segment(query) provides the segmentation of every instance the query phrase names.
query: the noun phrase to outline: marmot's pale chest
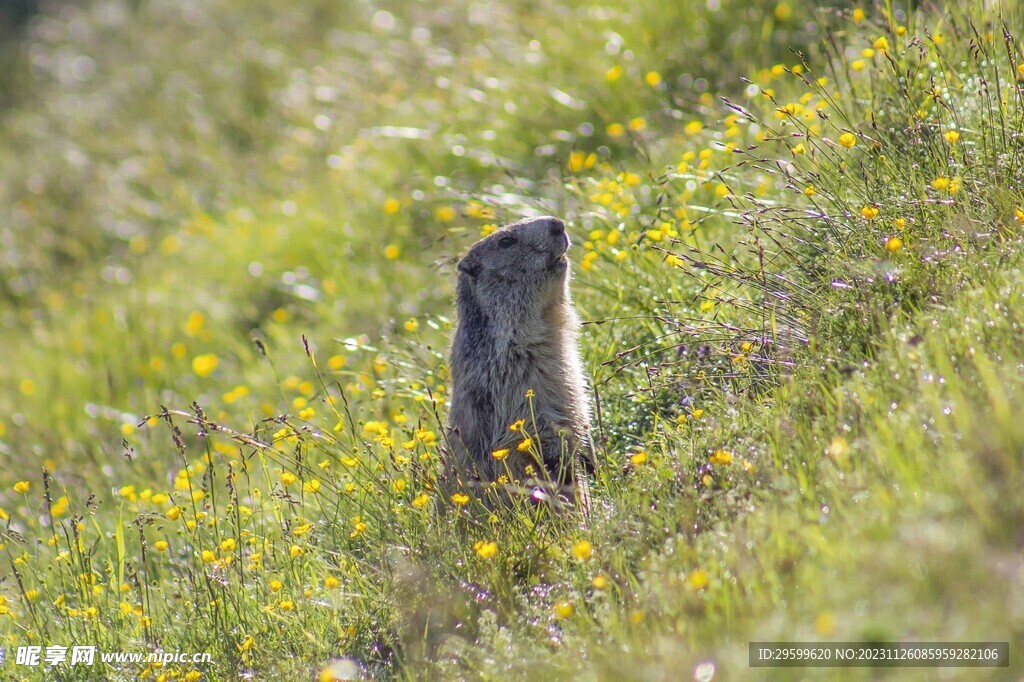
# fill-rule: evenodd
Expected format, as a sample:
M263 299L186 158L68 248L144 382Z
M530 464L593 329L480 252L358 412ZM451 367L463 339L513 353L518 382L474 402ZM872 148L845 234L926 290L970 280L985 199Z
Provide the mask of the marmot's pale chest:
M586 492L585 472L593 470L593 450L589 430L589 399L577 345L577 319L569 293L570 269L566 253L569 243L563 222L555 217L530 218L502 228L476 243L458 264L457 323L450 350L452 385L447 435L451 449L448 475L462 485L497 482L508 490L535 491L546 486L556 487L561 494L577 485Z

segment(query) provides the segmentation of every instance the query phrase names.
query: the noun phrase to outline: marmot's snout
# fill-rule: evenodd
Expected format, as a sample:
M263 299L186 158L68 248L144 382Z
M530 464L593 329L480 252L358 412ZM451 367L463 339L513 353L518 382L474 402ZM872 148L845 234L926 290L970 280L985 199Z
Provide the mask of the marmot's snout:
M566 253L570 245L570 240L565 228L564 222L556 218L545 218L547 231L551 238L550 245L551 258L549 262L549 267L553 269L564 269L568 264Z

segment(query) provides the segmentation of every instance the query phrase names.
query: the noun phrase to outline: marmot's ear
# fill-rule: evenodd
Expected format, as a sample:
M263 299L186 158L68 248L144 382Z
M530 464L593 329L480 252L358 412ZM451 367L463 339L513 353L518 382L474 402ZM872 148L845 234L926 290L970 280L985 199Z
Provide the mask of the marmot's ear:
M467 256L460 260L457 267L459 272L465 273L471 277L474 278L479 275L481 268L480 264L468 256Z

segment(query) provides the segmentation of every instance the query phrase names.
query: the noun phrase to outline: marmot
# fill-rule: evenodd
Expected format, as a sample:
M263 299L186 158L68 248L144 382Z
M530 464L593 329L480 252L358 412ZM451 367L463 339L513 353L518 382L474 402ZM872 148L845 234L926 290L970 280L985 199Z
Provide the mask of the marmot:
M566 251L570 243L563 221L552 217L529 218L504 227L477 242L459 262L456 299L457 321L450 348L451 398L447 429L450 454L448 477L462 484L498 482L503 491L521 490L535 498L567 497L574 494L585 509L590 505L587 475L594 467L589 400L577 344L578 320L570 297L570 269ZM533 446L519 449L530 436Z

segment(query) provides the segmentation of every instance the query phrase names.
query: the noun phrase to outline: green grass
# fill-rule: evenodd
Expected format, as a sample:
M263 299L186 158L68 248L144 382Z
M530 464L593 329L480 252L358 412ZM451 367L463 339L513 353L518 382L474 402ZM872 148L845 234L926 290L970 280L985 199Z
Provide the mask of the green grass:
M210 652L212 664L66 668L63 679L326 679L350 664L373 676L408 678L663 678L715 668L718 679L763 677L746 666L748 641L1010 640L1012 670L1020 668L1023 456L1024 191L1021 19L1014 7L929 7L909 15L893 5L863 5L864 16L807 2L614 4L396 3L383 7L313 1L299 8L224 0L203 5L97 4L40 17L17 47L9 81L27 84L0 115L0 356L0 644L8 648L4 677L47 680L47 669L12 665L16 646L94 644L104 651ZM591 519L554 518L523 504L491 514L472 495L461 505L438 495L454 258L489 226L537 210L569 219L584 359L600 406L594 425L600 454ZM772 677L876 679L871 669L790 669ZM955 679L978 679L977 671L951 669Z

